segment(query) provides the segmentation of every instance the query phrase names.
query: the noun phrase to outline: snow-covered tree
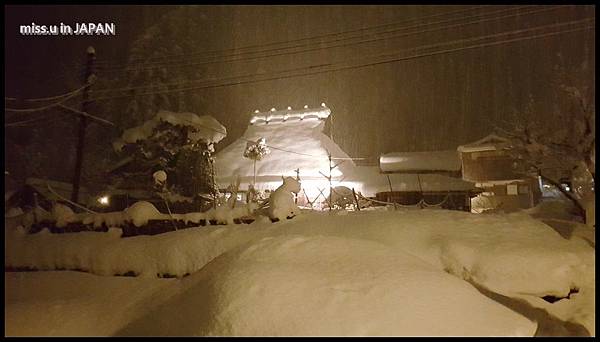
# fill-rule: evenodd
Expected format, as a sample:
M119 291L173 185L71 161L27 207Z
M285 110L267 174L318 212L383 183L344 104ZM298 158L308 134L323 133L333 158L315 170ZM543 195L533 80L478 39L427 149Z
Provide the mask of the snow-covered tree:
M170 179L168 192L190 197L196 197L202 194L209 194L213 196L217 191L212 169L214 144L226 136L226 130L218 121L209 116L199 117L192 113L175 113L161 110L155 117L147 121L142 125L126 130L121 137L113 143L113 147L121 153L131 155L137 172L128 175L121 181L135 184L141 188L152 189L156 181L156 175L162 176L168 174Z
M246 158L253 160L253 165L254 179L253 184L256 184L256 162L261 160L270 153L270 150L266 144L266 140L263 138L259 138L256 143L248 142L245 150L243 156Z
M580 66L573 68L566 68L564 63L560 63L554 68L557 76L555 83L554 112L544 116L536 112L536 101L531 97L525 111L516 115L511 126L507 129L498 127L499 133L509 138L511 143L510 154L519 161L515 166L518 172L541 176L545 181L554 185L584 213L585 206L580 202L592 192L595 173L595 91L593 73L585 60ZM578 184L576 191L568 191L561 186L560 180L566 178ZM529 119L533 117L544 118L543 121ZM587 184L582 184L587 178Z

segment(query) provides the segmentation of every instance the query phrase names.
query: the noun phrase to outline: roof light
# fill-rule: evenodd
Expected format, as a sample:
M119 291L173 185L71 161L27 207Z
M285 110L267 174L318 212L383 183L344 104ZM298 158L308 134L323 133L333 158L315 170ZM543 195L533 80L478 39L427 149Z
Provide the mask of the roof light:
M292 109L290 105L289 107L288 105L287 110L291 110Z
M308 109L308 105L304 105L304 109Z
M325 103L324 102L322 103L321 104L322 107L326 107Z
M253 112L255 113L259 113L259 110L257 109Z
M273 112L277 110L275 108L271 108L271 112Z

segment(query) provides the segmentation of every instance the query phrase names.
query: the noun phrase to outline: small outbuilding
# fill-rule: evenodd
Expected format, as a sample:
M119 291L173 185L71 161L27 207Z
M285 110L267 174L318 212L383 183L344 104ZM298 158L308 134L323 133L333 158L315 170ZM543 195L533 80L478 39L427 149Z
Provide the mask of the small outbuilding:
M478 188L483 190L482 194L475 199L478 210L497 209L508 211L533 207L539 202L541 195L540 182L537 178L518 173L519 162L509 154L510 143L506 138L491 134L473 143L460 146L456 149L460 154L462 169L462 176L465 181L474 182Z

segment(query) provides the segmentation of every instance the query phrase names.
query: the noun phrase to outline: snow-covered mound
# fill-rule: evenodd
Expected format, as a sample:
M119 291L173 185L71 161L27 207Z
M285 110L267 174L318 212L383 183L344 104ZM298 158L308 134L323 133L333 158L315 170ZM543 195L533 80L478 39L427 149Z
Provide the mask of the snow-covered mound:
M405 253L413 255L440 272L444 271L506 297L523 299L561 319L582 324L591 334L595 334L595 249L582 238L565 239L549 226L525 213L480 215L448 210L348 211L343 215L309 212L300 214L293 219L272 223L266 217L248 225L208 226L177 231L158 235L121 238L117 228L106 233L40 234L27 235L19 231L6 230L5 266L19 267L83 269L101 275L130 273L152 278L166 273L180 277L200 271L218 257L229 252L235 254L235 248L250 248L245 244L258 244L257 250L267 249L263 238L298 237L312 242L306 244L324 265L313 264L307 257L308 251L299 247L297 259L285 253L277 254L278 245L272 245L274 255L241 253L222 272L234 274L243 268L253 280L251 272L265 272L263 261L279 272L283 288L293 286L282 280L300 274L308 280L312 277L327 279L336 268L328 268L328 262L339 261L340 272L348 272L351 267L359 278L349 278L348 286L355 288L368 281L358 275L365 270L378 274L377 283L388 284L384 278L398 279L407 267L412 270L416 265L404 265ZM384 262L378 264L368 258L363 264L355 260L365 258L362 252L366 245L376 251L385 247L375 247L373 241L398 253L381 252ZM218 293L221 305L228 307L234 292ZM338 251L343 243L347 244L347 252L336 256L327 254L327 245L331 244L332 251ZM544 296L569 297L552 304L542 300ZM214 333L224 331L217 324L201 328ZM221 284L228 279L236 283L235 278L214 278L211 282ZM236 332L251 332L240 326ZM263 275L273 280L273 273ZM360 305L359 297L351 297ZM247 286L243 283L229 286ZM260 304L268 308L269 302ZM359 332L343 330L349 334ZM221 315L230 315L226 310ZM337 238L320 240L325 237Z
M289 235L259 240L221 256L203 270L182 281L183 291L155 310L122 331L125 335L248 336L262 335L271 336L376 336L533 336L537 325L513 311L483 296L469 284L437 269L415 257L376 242L336 237Z

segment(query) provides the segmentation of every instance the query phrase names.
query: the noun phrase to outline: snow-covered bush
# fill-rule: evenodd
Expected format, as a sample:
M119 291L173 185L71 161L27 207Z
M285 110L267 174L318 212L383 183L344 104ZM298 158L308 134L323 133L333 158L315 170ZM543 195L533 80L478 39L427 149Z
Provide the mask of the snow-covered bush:
M176 194L192 197L202 194L214 194L216 190L213 171L213 158L211 154L214 150L214 144L226 137L226 129L217 120L210 116L198 116L192 113L178 113L161 110L151 119L138 126L125 130L120 138L113 143L113 148L118 152L129 154L133 157L132 165L133 169L116 181L128 187L149 188L165 183L167 174L169 175L169 191Z
M65 205L56 202L52 208L52 214L55 221L57 227L63 227L70 222L73 222L75 219L75 214L71 208Z
M243 156L253 161L254 179L254 185L256 182L256 162L263 159L262 158L270 153L270 150L266 144L266 140L263 138L259 138L256 143L248 142L245 150Z

